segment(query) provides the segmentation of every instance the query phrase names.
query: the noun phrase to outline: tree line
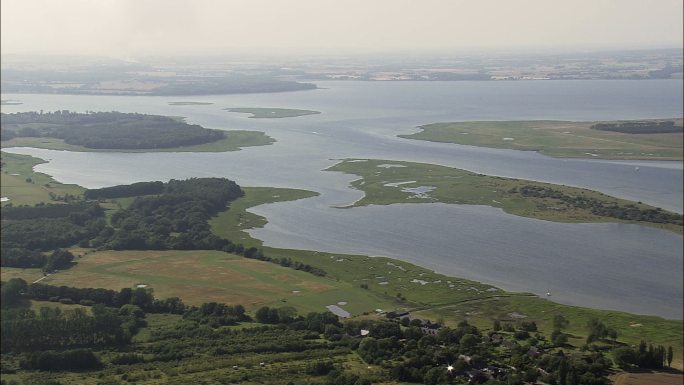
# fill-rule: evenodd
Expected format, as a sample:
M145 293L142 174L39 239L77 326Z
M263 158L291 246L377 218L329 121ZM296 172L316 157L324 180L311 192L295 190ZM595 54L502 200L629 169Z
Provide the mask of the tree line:
M603 202L597 199L583 196L572 196L555 189L549 187L528 185L524 185L517 189L510 190L511 193L519 192L523 197L532 197L556 199L566 204L573 209L588 209L593 215L615 218L623 220L642 221L656 223L673 224L681 226L684 223L682 215L667 212L659 208L649 209L641 209L635 205L631 204L622 205L612 202Z
M8 114L2 113L2 138L6 140L16 137L49 137L61 139L66 143L94 149L144 149L169 148L209 143L226 138L222 130L212 130L196 125L192 125L169 117L134 113L106 112L78 113L65 110L45 113L23 112Z
M598 123L589 127L592 129L606 131L611 131L632 134L666 133L681 133L684 127L680 126L676 126L674 121L635 121L631 122L607 123Z

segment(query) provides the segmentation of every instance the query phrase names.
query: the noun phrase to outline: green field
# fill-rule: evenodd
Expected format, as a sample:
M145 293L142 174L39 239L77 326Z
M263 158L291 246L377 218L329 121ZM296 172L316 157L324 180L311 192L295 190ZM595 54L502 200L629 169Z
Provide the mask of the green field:
M82 187L71 184L62 184L56 181L46 174L34 172L33 167L46 161L26 155L11 154L0 151L0 157L2 164L0 176L0 196L9 198L8 202L2 202L2 206L12 203L14 205L21 205L25 204L32 205L39 203L47 203L53 201L50 194L51 192L57 196L64 196L68 194L75 196L81 196L84 190Z
M94 282L100 287L117 290L123 287L133 287L139 284L145 284L152 288L159 298L180 297L184 302L197 305L212 301L229 304L241 304L251 310L263 305L278 306L291 305L304 314L310 311L324 311L326 306L346 302L345 309L355 314L373 310L379 306L388 307L392 301L376 295L369 295L363 290L350 284L269 263L217 251L99 251L81 254L73 268L50 275L40 282L57 286L92 287ZM15 277L20 277L30 282L41 276L40 269L2 268L3 280ZM84 250L73 250L77 253Z
M237 151L244 147L270 145L276 141L264 133L257 131L234 130L230 131L226 131L226 138L213 142L197 145L168 148L144 149L95 149L77 145L66 144L62 139L42 137L20 137L0 142L2 148L17 147L30 147L57 150L61 150L81 152L133 152L137 153L146 152L214 152Z
M683 159L683 133L649 134L629 134L589 129L591 125L598 122L547 121L474 121L472 122L459 122L437 123L420 126L421 131L410 135L399 135L403 138L507 149L537 151L545 155L559 157L599 158L612 159L634 159L679 160ZM677 125L682 126L682 119L673 119Z
M224 109L230 112L241 113L247 113L252 115L248 118L285 118L302 116L307 115L319 114L322 112L310 110L291 109L277 108L226 108Z
M361 176L361 178L351 183L353 187L364 192L365 196L354 204L354 206L372 205L384 205L398 203L425 203L440 202L454 204L472 204L498 207L509 213L521 216L560 222L615 222L636 223L670 230L681 233L682 225L657 223L642 221L631 221L593 214L590 208L581 208L554 198L546 197L523 196L519 191L525 186L529 186L550 189L569 196L587 198L607 205L613 203L620 206L633 205L641 210L655 209L654 207L640 203L614 198L598 192L578 188L524 180L482 175L459 169L429 164L407 162L357 159L344 161L329 168L328 171L338 171Z

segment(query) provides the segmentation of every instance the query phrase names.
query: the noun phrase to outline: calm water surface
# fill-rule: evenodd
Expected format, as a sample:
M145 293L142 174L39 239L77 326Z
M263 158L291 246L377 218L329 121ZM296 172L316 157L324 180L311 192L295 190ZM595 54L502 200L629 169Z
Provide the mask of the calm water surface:
M682 162L613 161L556 159L533 153L399 139L395 135L414 132L417 125L440 121L469 120L547 119L574 120L629 119L682 116L682 80L665 81L424 82L318 82L323 89L295 93L185 97L139 97L35 95L2 95L3 99L21 99L22 105L1 107L3 112L38 110L112 110L186 116L188 121L213 128L261 130L278 140L274 145L226 153L80 153L21 148L8 150L50 160L36 168L61 181L91 187L196 176L226 176L245 186L272 186L302 188L321 192L317 198L260 206L252 211L269 218L266 227L251 232L271 246L390 256L453 275L479 280L512 290L552 294L552 299L565 303L682 318L682 235L633 225L603 224L561 224L512 216L492 207L431 204L409 204L336 209L360 198L361 193L347 187L354 176L322 171L342 158L374 158L435 163L493 175L508 176L590 188L621 197L645 202L682 213ZM320 110L323 114L284 119L251 119L221 110L228 107L282 107ZM187 100L215 102L205 106L169 106L167 102Z

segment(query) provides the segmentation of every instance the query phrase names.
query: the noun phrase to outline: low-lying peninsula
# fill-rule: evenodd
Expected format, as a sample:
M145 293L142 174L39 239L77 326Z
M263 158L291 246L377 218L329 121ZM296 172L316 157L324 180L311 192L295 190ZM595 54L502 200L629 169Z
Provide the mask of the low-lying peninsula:
M226 131L205 128L201 126L184 122L180 119L163 116L132 113L110 112L94 112L80 113L62 110L53 112L26 112L1 115L2 147L32 147L59 150L78 151L109 151L142 152L167 151L217 152L238 150L242 147L273 144L273 139L258 131Z
M670 119L600 122L546 121L482 121L437 123L420 126L421 131L413 134L399 136L403 138L477 146L519 150L538 151L545 155L556 157L619 159L683 160L683 149L682 118Z
M250 118L283 118L296 117L308 115L320 114L322 112L311 110L292 109L278 108L226 108L226 110L230 112L251 114Z
M430 164L394 161L355 159L346 160L331 167L327 171L339 171L362 176L351 185L364 192L365 196L353 205L357 206L379 204L440 202L444 203L485 205L502 208L506 212L521 216L560 222L619 222L636 223L670 230L678 233L682 233L682 215L665 211L645 204L616 198L591 190L532 181L483 175L459 169Z

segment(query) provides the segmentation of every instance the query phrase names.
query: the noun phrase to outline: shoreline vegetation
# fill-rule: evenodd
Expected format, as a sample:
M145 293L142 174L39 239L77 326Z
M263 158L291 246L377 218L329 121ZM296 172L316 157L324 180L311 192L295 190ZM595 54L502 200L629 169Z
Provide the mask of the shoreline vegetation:
M347 159L327 169L356 175L362 177L350 183L353 187L364 192L365 196L351 206L382 205L401 203L435 203L486 205L499 208L510 214L537 219L568 223L602 222L632 223L664 229L678 233L683 233L682 216L646 204L616 198L591 190L526 180L491 176L474 173L460 169L430 164L381 160Z
M321 112L312 110L291 109L279 108L225 108L224 110L230 112L252 114L247 118L253 118L257 119L266 118L286 118L303 116L308 115L321 114Z
M2 147L33 147L46 149L85 152L92 151L125 152L212 152L235 151L248 146L271 145L276 140L258 131L228 131L209 129L196 125L187 124L184 120L177 117L170 117L132 113L108 112L97 112L77 113L64 110L45 113L31 112L8 114L2 114Z
M684 160L683 149L682 118L666 119L580 122L570 121L481 121L436 123L419 126L420 132L398 136L402 138L476 146L539 152L548 156L563 158L631 159L636 160ZM662 125L668 126L669 130L664 130Z
M615 311L594 309L558 304L531 294L506 292L493 286L465 279L446 276L412 264L390 258L262 247L262 242L251 237L245 230L265 225L267 219L248 212L249 207L275 202L309 198L318 194L310 191L262 187L242 189L245 194L229 202L225 209L208 221L211 233L238 241L246 248L260 248L265 255L277 260L310 265L325 271L326 275L321 277L280 264L245 258L221 251L193 250L100 251L85 247L69 247L75 262L73 267L48 275L41 283L60 286L91 287L95 281L102 287L117 290L123 287L135 287L142 282L161 296L177 295L188 302L215 301L230 304L241 304L253 311L264 304L292 307L300 312L323 311L324 306L336 304L360 320L380 318L373 315L376 309L390 310L405 309L416 317L437 320L450 327L456 327L464 320L479 328L490 330L493 319L506 323L535 322L540 332L550 334L554 329L554 316L561 313L569 322L564 331L567 336L566 351L577 350L589 336L585 326L593 319L600 319L608 327L617 331L621 342L630 345L636 345L642 340L674 347L674 366L682 368L682 321ZM19 170L24 173L41 160L31 157L3 153L2 180ZM14 268L2 267L3 281L20 277L30 283L44 276L40 268ZM101 206L107 211L131 207L132 197L103 199ZM40 183L56 184L47 174ZM75 191L73 199L81 200L85 191L81 189L80 194ZM49 202L37 195L32 204ZM24 180L25 188L37 188L36 184ZM114 215L105 213L106 220L110 221ZM390 167L386 170L399 170L403 167ZM186 278L191 270L194 278Z

